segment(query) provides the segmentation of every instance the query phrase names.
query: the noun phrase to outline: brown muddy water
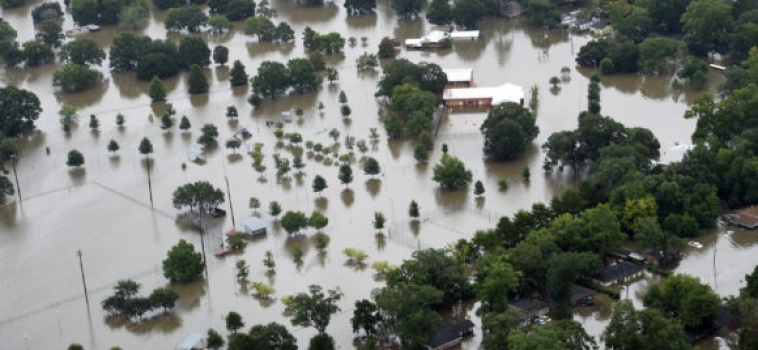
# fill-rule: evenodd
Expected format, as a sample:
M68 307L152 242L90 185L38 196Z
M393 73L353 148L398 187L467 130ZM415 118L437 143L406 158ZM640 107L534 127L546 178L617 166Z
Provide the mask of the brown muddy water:
M306 140L332 145L326 131L337 127L343 134L368 139L370 126L383 132L373 96L380 73L356 73L354 61L364 51L374 52L383 36L400 40L425 34L429 26L423 19L399 23L387 1L382 0L374 16L347 19L341 4L306 9L285 1L272 3L282 21L288 21L299 36L295 45L261 44L241 33L241 23L234 34L206 38L212 46L223 44L231 49L230 60L240 59L252 75L262 61L304 57L299 35L307 24L319 32L336 31L359 40L357 46L346 46L344 54L326 58L339 69L340 81L315 93L269 101L254 112L246 102L249 88L229 89L227 66L207 68L211 93L190 97L186 91L186 74L164 81L179 117L186 114L193 124L192 135L183 135L176 128L164 133L154 115L162 115L163 105L151 106L147 93L148 83L136 81L131 73L109 74L106 69L103 84L80 94L57 94L52 87L52 73L58 65L1 72L2 83L32 90L40 97L44 111L37 124L40 132L25 139L18 169L24 203L10 202L0 208L0 349L55 349L76 341L89 349L104 349L118 345L125 349L170 349L188 333L224 328L223 316L231 310L241 313L247 325L276 321L288 325L304 348L314 331L290 327L280 302L260 302L234 280L235 259L246 259L251 267L249 280L270 283L276 288L276 298L306 290L310 283L340 289L346 294L328 329L342 349L354 347L349 322L354 300L370 297L371 290L384 284L370 269L347 265L341 251L348 246L363 249L370 255L369 264L382 259L397 265L417 248L440 247L494 225L499 216L546 201L574 185L567 175L542 176L543 155L538 148L552 132L576 127L576 115L586 107L586 88L592 69L575 70L574 55L590 37L555 31L545 35L522 20L483 20L481 39L438 52L403 51L399 57L436 63L445 68L473 67L477 86L510 83L541 88L537 122L542 132L522 159L508 163L487 163L481 157L482 138L477 129L486 114L480 111L458 111L444 116L429 165L417 165L412 156L412 142L381 140L366 154L379 160L384 172L372 179L354 167L355 180L347 187L338 183L336 165L306 156L304 175L276 181L272 157L276 151L291 158L290 147L275 148L276 140L265 122L299 106L306 111L304 118L285 124L285 132L300 132ZM250 241L243 253L221 259L212 256L219 248L223 232L233 227L231 216L210 222L204 241L208 260L208 278L193 284L169 286L181 294L175 314L150 316L140 324L108 321L98 305L119 279L131 278L142 284L143 293L168 284L159 268L167 250L181 238L201 247L200 234L187 226L171 203L171 192L184 183L205 179L225 190L225 178L229 183L237 227L250 215L258 215L271 225L267 237ZM677 145L687 144L695 122L681 117L700 92L670 90L670 77L624 76L603 77L602 111L628 126L650 127L661 141L664 161L680 159L682 152ZM756 261L754 233L738 232L730 238L716 233L701 238L705 248L690 251L677 270L701 277L723 295L735 293ZM253 171L249 156L234 156L222 147L209 149L202 164L188 162L187 152L205 122L219 126L220 144L242 125L253 131L252 142L263 142L267 170L262 178ZM255 213L246 207L251 196L259 197L265 209L269 201L278 200L286 210L323 211L329 218L330 246L325 254L317 253L310 230L289 238L264 208ZM478 201L470 188L454 192L440 191L431 180L431 168L440 157L442 143L449 144L450 153L463 159L488 192ZM2 11L2 16L18 30L21 42L35 35L30 13L36 1L24 8ZM592 309L578 310L576 316L594 336L600 334L611 312L608 302ZM64 101L78 107L81 119L70 136L64 136L56 112ZM136 150L141 137L151 138L155 149L150 167L155 203L151 211L148 194L146 164ZM156 38L180 39L179 35L165 33L162 11L155 11L140 32ZM65 154L72 149L82 150L87 162L81 170L70 170L65 164ZM338 91L345 90L354 114L347 123L339 116ZM552 91L547 81L565 66L572 67L571 79ZM107 49L118 28L109 27L88 36ZM330 187L317 197L309 186L315 173L326 177ZM412 225L406 213L411 200L419 202L423 219ZM277 265L275 274L267 274L261 260L266 250L273 251ZM84 298L76 250L81 250L89 297L89 308ZM655 277L631 285L629 297L638 300ZM375 210L387 215L389 227L378 232L371 224ZM239 122L229 125L224 115L228 105L238 106ZM97 114L102 126L99 134L88 131L88 115ZM453 314L474 319L475 304L466 304ZM302 264L294 264L291 252L298 245L306 252ZM117 155L109 155L105 147L111 138L122 145ZM520 181L522 167L529 166L533 174L530 183ZM115 126L115 115L120 112L127 117L123 131ZM511 185L506 192L497 192L497 181L504 177ZM477 349L480 334L462 344L465 349ZM724 78L709 72L711 90ZM321 114L315 107L320 100L326 107ZM63 29L74 26L68 14Z

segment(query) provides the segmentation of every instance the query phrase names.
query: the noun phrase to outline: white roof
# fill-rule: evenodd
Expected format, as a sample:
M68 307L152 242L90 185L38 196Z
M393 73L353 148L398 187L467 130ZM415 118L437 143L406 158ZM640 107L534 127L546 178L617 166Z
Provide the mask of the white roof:
M196 347L202 343L203 339L203 335L198 333L192 333L187 336L176 346L175 350L191 350L196 349Z
M520 86L508 83L494 87L485 87L463 88L445 89L443 92L443 100L467 99L492 98L491 104L494 106L507 102L511 102L520 103L524 97L524 91Z
M413 38L405 40L405 46L419 47L423 45L421 44L428 43L436 43L440 42L448 37L448 33L442 31L436 30L431 31L425 36L421 38Z
M249 217L244 223L244 227L247 232L251 234L261 230L266 230L266 225L264 221L259 218L255 217Z
M473 69L469 68L455 68L453 69L443 69L443 71L447 76L448 82L467 82L471 80Z
M450 33L450 37L454 39L461 39L478 38L481 31L477 30L473 30L475 31L455 31Z

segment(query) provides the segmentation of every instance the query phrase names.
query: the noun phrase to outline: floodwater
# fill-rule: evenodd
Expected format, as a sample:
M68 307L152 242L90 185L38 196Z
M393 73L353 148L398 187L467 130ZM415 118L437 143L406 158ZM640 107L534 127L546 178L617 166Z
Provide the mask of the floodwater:
M398 23L387 0L379 2L376 15L347 19L341 4L307 9L286 1L271 4L299 36L294 45L261 44L239 32L207 38L211 45L223 44L230 48L230 61L241 59L251 76L262 61L305 57L299 34L307 24L319 32L336 31L359 40L356 46L346 46L344 55L326 57L340 72L340 81L315 93L268 101L256 112L245 102L250 89L228 87L228 66L207 68L211 93L192 97L186 93L186 74L164 81L178 116L187 115L193 124L192 135L159 129L163 104L150 105L147 82L136 81L132 73L106 74L103 83L83 94L56 94L50 77L57 65L21 70L3 70L2 83L28 89L39 95L44 111L37 123L40 132L25 139L17 169L24 200L0 206L0 349L53 349L77 342L92 350L118 345L126 349L170 349L188 333L224 328L223 316L230 311L240 312L248 325L277 321L290 326L279 301L259 301L235 281L233 264L243 258L251 265L250 280L273 284L276 298L306 290L310 283L340 289L346 294L328 329L342 349L352 347L353 339L349 324L354 300L370 297L371 290L384 284L369 267L347 265L341 251L348 246L365 250L370 256L368 264L382 259L398 265L418 248L440 248L458 239L471 237L476 229L491 228L499 217L547 200L575 185L568 175L543 176L540 170L544 156L538 148L552 132L576 127L576 115L586 107L586 90L591 69L575 69L574 56L589 37L531 29L525 20L484 20L479 41L457 43L453 49L430 52L402 50L400 57L437 63L444 68L473 67L476 85L487 86L511 82L525 87L540 86L540 101L537 123L542 132L521 160L498 164L485 162L481 156L482 139L477 127L486 115L481 111L455 111L444 116L429 164L417 165L412 156L413 142L379 140L366 155L379 159L384 173L371 179L354 166L355 180L349 186L339 185L335 163L306 155L304 174L277 181L271 156L277 152L291 158L292 148L280 146L265 122L299 106L306 111L302 119L285 124L285 132L300 132L306 140L332 145L326 131L336 127L343 134L368 139L369 128L376 127L383 133L373 95L380 73L356 73L354 59L365 51L375 52L382 36L404 39L423 35L430 26L423 20ZM696 122L681 117L700 92L670 90L670 77L625 76L603 77L602 112L629 126L649 127L662 142L662 161L680 159L678 144L687 144ZM142 284L142 294L167 284L160 267L167 250L181 238L204 247L208 258L208 278L188 285L171 285L181 296L175 313L149 315L140 324L107 321L99 305L118 279L131 278ZM723 294L735 293L755 262L755 236L740 232L712 243L704 236L705 249L690 252L677 271L695 273ZM204 242L171 205L171 194L179 185L204 179L225 190L228 179L234 215L210 222ZM218 125L220 146L242 125L253 131L253 142L263 142L267 170L262 178L253 171L248 155L235 156L221 146L207 150L204 163L188 163L187 151L205 122ZM289 238L265 209L270 200L278 200L286 210L323 211L331 221L324 231L331 238L326 254L316 252L311 229ZM442 143L449 144L450 153L461 158L488 190L483 199L476 199L471 188L454 192L440 191L431 180L432 167L440 157ZM221 259L215 258L224 232L255 214L271 224L267 237L249 241L244 252ZM2 10L2 16L18 30L21 42L34 36L30 12L39 0L22 9ZM56 113L63 102L78 106L81 119L69 137L64 135ZM591 334L599 334L610 313L610 308L577 312ZM151 138L155 149L150 166L154 203L151 210L146 163L136 150L141 137ZM162 23L163 12L157 12L145 23L142 34L179 41L180 35L166 33ZM64 157L70 149L81 149L87 161L81 170L69 170ZM339 117L338 91L345 90L354 113L348 122ZM109 27L88 35L106 49L119 28ZM571 79L552 91L547 81L565 66L572 68ZM310 191L314 175L323 175L331 186L319 196ZM261 260L266 250L274 252L277 273L267 274ZM414 225L407 216L409 201L418 201L423 219ZM373 212L382 211L390 222L385 230L374 230ZM84 298L77 250L81 250L90 304ZM229 104L240 109L239 122L229 124L224 115ZM302 347L315 332L290 327ZM90 113L99 116L102 131L93 133L86 127ZM453 314L475 319L475 304L466 304ZM250 196L259 197L264 207L255 213L246 207ZM117 155L109 155L105 147L111 138L122 145ZM298 246L306 253L301 264L293 263L292 250ZM653 277L632 288L633 298L655 281ZM532 168L532 180L525 184L519 177L524 166ZM115 115L120 112L127 117L123 131L115 126ZM497 180L507 178L511 188L498 193ZM713 280L712 253L717 246L717 280ZM466 349L478 348L479 335L463 343ZM711 90L722 77L709 73ZM315 108L319 101L327 106L321 113ZM67 15L64 30L74 26Z

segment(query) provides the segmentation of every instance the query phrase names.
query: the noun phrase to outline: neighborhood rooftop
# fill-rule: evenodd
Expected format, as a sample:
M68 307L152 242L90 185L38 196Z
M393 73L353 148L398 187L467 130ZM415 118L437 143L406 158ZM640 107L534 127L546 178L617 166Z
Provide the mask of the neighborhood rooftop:
M453 68L451 69L443 69L443 71L447 76L448 82L468 82L472 79L473 69L471 68Z
M439 327L432 337L428 345L432 349L445 349L452 345L460 342L464 336L473 332L474 325L472 321L468 320L464 320L456 323L447 323Z
M520 86L508 83L494 87L484 87L462 88L446 89L443 93L443 100L466 100L491 99L490 106L497 106L503 103L512 102L519 104L523 104L524 92Z

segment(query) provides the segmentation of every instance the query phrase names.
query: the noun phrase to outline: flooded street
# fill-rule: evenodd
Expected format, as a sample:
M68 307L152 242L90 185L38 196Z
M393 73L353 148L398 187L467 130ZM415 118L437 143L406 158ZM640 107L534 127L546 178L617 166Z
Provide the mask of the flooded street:
M36 92L44 110L36 124L41 133L25 140L17 168L24 201L0 205L0 349L55 349L76 342L88 349L170 349L189 333L206 331L210 326L226 335L223 317L230 311L240 312L247 326L275 321L289 326L302 348L315 333L312 329L292 329L281 302L260 302L235 281L234 261L244 258L251 266L249 280L273 284L277 298L304 291L312 284L341 289L345 295L327 331L343 350L354 347L349 321L355 300L370 297L370 291L383 285L372 269L348 265L341 251L348 246L368 252L368 265L382 259L398 265L418 248L441 248L461 238L471 238L476 230L493 227L501 215L509 215L536 202L545 202L575 185L569 174L542 176L543 155L539 147L553 132L576 127L578 113L586 107L586 92L591 69L575 70L574 55L591 37L554 31L547 35L529 26L527 20L486 19L479 25L483 35L478 41L457 43L452 50L430 51L402 51L398 57L435 63L444 68L473 68L476 86L491 86L510 82L524 87L540 86L540 101L536 123L542 131L521 160L505 163L487 163L482 157L482 137L478 129L487 114L479 110L445 114L428 165L415 163L412 142L379 140L366 155L378 159L384 173L371 179L354 164L354 180L349 186L339 185L336 164L305 155L304 174L277 181L273 163L275 152L292 159L292 148L275 146L277 141L265 121L301 106L306 111L302 119L285 124L284 132L301 132L304 140L333 145L326 131L336 127L345 135L367 140L372 126L384 134L374 96L380 73L357 73L354 60L365 51L374 52L384 35L400 40L421 36L430 28L424 19L399 23L388 1L379 1L376 15L347 19L342 3L321 8L304 8L287 1L272 2L281 20L290 23L297 36L295 45L262 44L242 33L242 23L237 23L235 34L207 37L211 47L222 43L230 49L230 61L241 60L252 77L261 61L305 57L300 33L307 24L320 33L333 31L359 39L356 46L346 45L344 54L325 58L339 70L340 80L311 94L268 100L255 112L247 102L249 87L229 88L229 68L214 65L205 70L210 82L210 94L189 96L186 85L187 73L163 81L179 118L185 114L192 123L191 135L183 135L176 127L164 133L159 126L164 104L150 105L147 82L135 80L134 73L107 73L108 62L103 62L104 83L78 94L55 94L51 81L58 64L23 70L1 70L1 82ZM223 234L233 226L231 215L211 222L204 239L209 278L189 285L170 285L180 295L175 314L150 316L146 322L124 324L107 321L100 305L118 280L131 278L142 285L141 294L168 284L160 269L167 250L182 238L201 248L201 235L186 224L170 201L172 192L182 184L205 179L224 191L228 178L236 226L254 213L270 225L266 237L249 241L243 253L216 259ZM680 144L688 144L696 122L681 117L701 91L671 92L670 77L623 76L602 77L601 112L626 125L650 128L661 142L661 161L678 160L682 154ZM720 232L698 238L705 247L688 252L676 271L697 275L723 296L736 293L758 259L755 233L738 231L731 237ZM326 254L316 252L312 228L290 238L265 208L272 199L280 202L284 210L321 211L331 220L324 231L331 238ZM430 179L444 142L488 189L483 200L477 201L470 187L456 192L442 191ZM264 142L266 172L262 178L252 169L249 155L235 156L222 145L242 125L253 133L252 142ZM206 122L219 127L219 146L206 150L206 162L189 163L187 152ZM575 317L595 336L601 332L611 313L610 302L599 302L594 309L578 310ZM34 37L30 11L42 1L31 1L28 7L0 12L17 31L22 42ZM79 108L80 122L67 137L62 130L57 112L64 101ZM162 23L164 11L156 11L141 32L154 38L168 38L178 42L180 35L167 33ZM142 137L149 137L155 148L150 166L155 210L150 205L146 162L136 149ZM70 149L80 149L87 161L81 170L69 170L64 157ZM106 50L118 29L115 25L88 35ZM565 66L571 67L571 79L556 92L547 81ZM630 286L629 297L638 301L658 277L647 278ZM339 90L345 91L354 114L346 123L339 114ZM320 196L311 191L312 178L321 174L330 185ZM84 297L76 250L81 250L89 297L89 308ZM372 228L373 212L382 211L388 219L388 228L379 231ZM267 274L261 260L268 249L275 255L276 274ZM414 225L408 218L408 204L417 200L423 219ZM240 110L239 122L229 124L224 113L230 104ZM99 117L102 131L93 134L86 125L90 113ZM117 155L109 155L105 147L111 138L122 146ZM474 338L464 342L465 349L477 349L481 332L478 327ZM302 264L293 263L292 249L299 246L305 253ZM259 198L263 206L255 213L247 207L250 196ZM126 115L125 129L119 130L114 122L117 112ZM722 82L722 76L709 72L710 90ZM497 181L504 177L510 184L508 191L497 192ZM529 184L520 180L524 165L533 173ZM478 326L474 304L462 307ZM67 14L64 30L74 26ZM321 102L327 107L320 113L315 107Z

